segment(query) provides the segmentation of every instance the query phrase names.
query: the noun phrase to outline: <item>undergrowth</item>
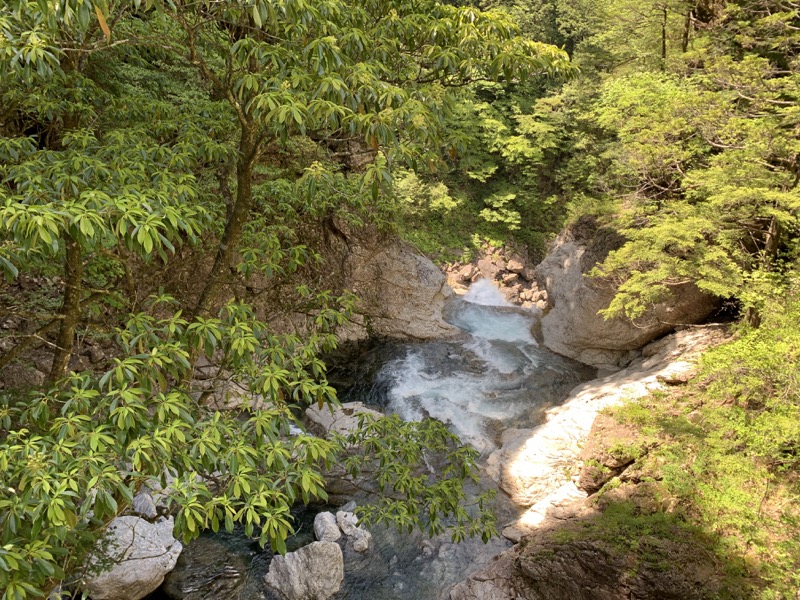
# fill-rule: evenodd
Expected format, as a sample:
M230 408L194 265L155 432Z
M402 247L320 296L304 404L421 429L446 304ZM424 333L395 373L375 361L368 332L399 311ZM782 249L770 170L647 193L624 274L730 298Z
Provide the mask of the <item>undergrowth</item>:
M717 558L744 581L755 581L746 597L761 600L790 600L800 596L800 410L800 293L796 290L766 308L761 328L741 331L735 340L705 353L700 375L687 387L665 397L649 397L618 407L612 414L658 440L658 447L641 460L644 466L656 471L668 493L679 501L679 513L687 526L699 528ZM662 512L649 516L635 515L623 509L606 510L595 526L628 540L650 528L670 536L663 528L665 516Z

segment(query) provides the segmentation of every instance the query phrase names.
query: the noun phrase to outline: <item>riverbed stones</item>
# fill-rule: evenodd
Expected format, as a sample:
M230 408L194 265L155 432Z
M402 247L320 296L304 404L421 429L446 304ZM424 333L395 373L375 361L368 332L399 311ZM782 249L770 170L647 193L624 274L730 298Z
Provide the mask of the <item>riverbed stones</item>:
M93 600L140 600L155 590L174 567L182 550L182 545L171 535L175 521L171 518L152 523L135 516L122 516L114 519L109 525L104 536L89 559L88 568L89 575L84 584L84 589Z
M361 553L365 552L369 549L372 539L370 532L358 525L358 518L353 512L345 511L338 511L336 515L336 522L339 528L351 544L354 551Z
M276 555L272 560L269 571L265 577L265 583L279 594L283 600L326 600L338 592L344 577L344 561L342 551L337 543L329 541L318 541L282 556Z
M325 511L317 514L313 525L315 536L318 541L326 541L335 542L340 539L342 534L337 522L336 517L330 512Z
M524 256L525 252L519 252L503 247L497 248L487 244L480 249L480 254L472 263L465 265L457 262L445 266L444 270L449 284L458 295L463 295L467 293L469 284L484 279L494 283L508 302L526 308L530 308L534 305L529 298L539 290L535 275L535 271Z
M506 268L509 272L517 274L522 274L525 269L525 265L522 260L518 257L513 257L507 262Z

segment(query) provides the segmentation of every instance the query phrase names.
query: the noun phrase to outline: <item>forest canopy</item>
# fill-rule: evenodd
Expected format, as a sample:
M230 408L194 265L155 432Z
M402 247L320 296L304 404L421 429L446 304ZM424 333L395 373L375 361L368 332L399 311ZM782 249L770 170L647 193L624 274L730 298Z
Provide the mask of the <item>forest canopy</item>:
M0 368L39 350L52 355L45 383L28 390L5 390L0 398L0 586L6 599L46 596L59 580L76 581L85 553L110 519L123 511L141 485L169 486L177 535L188 541L205 529L232 529L237 524L283 553L294 503L326 498L321 471L351 445L289 432L299 409L337 402L320 356L336 346L335 332L351 313L353 297L308 285L296 272L313 269L321 258L298 235L303 226L336 218L355 224L379 219L394 165L435 170L459 89L479 81L510 81L562 75L573 71L563 50L522 37L511 16L425 1L258 0L204 1L12 0L0 9L0 262L4 277L3 303L25 329L4 338ZM392 436L375 424L363 426L360 441L404 468L379 486L386 499L378 518L439 533L446 517L455 538L495 533L489 513L464 511L464 480L474 476L474 457L439 423L392 426ZM193 367L202 356L213 358L248 395L239 410L221 410L206 402L207 394L192 386ZM310 315L296 332L277 332L245 302L254 275L277 291L282 309ZM86 336L109 340L116 349L107 371L70 370L76 347ZM453 468L435 482L415 473L424 450L445 452ZM164 277L190 256L199 257L193 286L169 287ZM35 294L24 294L24 282L38 281Z

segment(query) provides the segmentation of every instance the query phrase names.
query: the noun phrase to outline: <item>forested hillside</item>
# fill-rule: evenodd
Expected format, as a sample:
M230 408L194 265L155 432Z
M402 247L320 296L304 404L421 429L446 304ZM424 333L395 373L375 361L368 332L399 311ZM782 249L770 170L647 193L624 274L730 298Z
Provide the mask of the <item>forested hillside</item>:
M593 275L612 279L620 290L605 315L638 317L653 303L669 298L673 287L690 282L717 297L723 311L737 322L737 341L707 354L701 376L688 388L613 410L614 418L639 430L639 442L621 453L636 458L636 471L663 486L654 499L678 503L677 521L659 511L649 516L630 504L619 505L582 535L641 550L655 560L666 560L663 551L640 545L643 532L678 540L678 530L695 529L731 577L723 597L794 598L798 592L798 474L796 460L800 446L800 399L797 379L800 330L797 325L798 227L800 156L798 97L800 78L800 5L794 2L747 0L731 2L521 1L505 3L528 34L566 48L581 74L570 81L502 89L484 86L470 99L467 123L483 142L452 163L453 169L439 179L474 219L440 224L469 253L479 250L472 237L526 245L534 256L544 251L541 245L565 222L591 214L629 240L594 269ZM440 205L430 204L432 215L447 215ZM605 489L612 490L620 481L612 478Z
M355 443L289 434L302 407L337 402L322 357L337 347L337 333L354 314L357 299L339 280L326 252L331 238L348 244L352 230L405 238L437 262L469 262L486 246L508 245L537 261L563 226L589 215L627 240L590 273L618 286L607 317L637 318L656 302L669 302L672 288L689 282L713 296L736 332L736 341L709 354L701 377L663 402L653 399L619 409L618 418L639 426L653 448L654 474L680 503L680 527L703 527L716 541L710 552L730 566L730 579L753 598L795 598L799 587L800 332L797 268L800 197L800 4L787 0L502 0L481 2L298 0L9 0L0 7L0 396L0 584L6 600L45 597L59 582L76 583L87 552L111 519L126 509L141 485L169 474L176 535L185 540L237 525L284 553L292 504L327 498L322 473ZM449 526L455 539L497 533L489 512L463 510L465 480L474 477L476 456L436 421L368 425L357 441L395 469L382 480L379 519L437 534ZM211 358L248 392L239 410L219 410L192 378L198 365ZM417 475L428 448L445 454L451 465L438 482ZM611 516L600 531L627 540L648 522Z

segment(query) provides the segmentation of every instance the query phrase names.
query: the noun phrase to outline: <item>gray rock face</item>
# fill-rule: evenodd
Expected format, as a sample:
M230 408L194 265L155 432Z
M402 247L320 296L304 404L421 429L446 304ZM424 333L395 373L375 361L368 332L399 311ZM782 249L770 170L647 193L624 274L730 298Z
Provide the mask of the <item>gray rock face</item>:
M657 305L634 322L621 318L605 320L596 313L607 307L615 294L615 288L608 282L590 279L584 276L611 251L619 248L625 240L615 232L599 228L591 220L584 220L559 235L546 259L536 267L537 276L548 292L548 302L551 309L542 320L542 334L545 345L553 351L599 368L618 370L636 356L634 351L661 335L674 329L676 325L698 323L710 314L717 304L712 297L702 292L692 284L677 285L672 289L674 296L669 302Z
M699 600L712 597L718 583L708 578L713 569L708 556L689 543L678 541L662 541L659 551L662 559L660 564L644 560L636 552L620 553L596 541L556 542L545 535L503 555L489 567L456 586L451 592L450 600L630 600Z
M132 512L139 516L149 519L153 519L158 516L158 512L156 504L152 495L146 491L141 491L134 496L132 506Z
M369 548L371 543L372 537L369 531L359 526L357 517L353 512L343 511L339 511L336 515L336 522L339 528L345 535L351 543L353 550L359 553L366 552Z
M182 545L171 536L174 524L172 518L152 524L138 517L124 516L113 520L107 529L106 534L89 560L88 575L83 587L93 600L140 600L155 590L173 568L182 550Z
M319 541L305 546L294 552L288 553L284 556L274 556L269 571L265 578L265 582L286 600L327 600L339 590L344 577L344 563L342 551L337 543L325 541Z
M332 433L347 435L355 431L358 425L359 414L364 413L380 419L384 414L366 407L362 402L343 403L340 407L333 407L326 405L321 408L314 405L306 409L306 416L312 424L312 428L316 429L322 436Z
M454 335L458 330L442 320L442 311L446 302L453 294L442 272L428 259L415 253L411 248L393 240L387 244L371 246L353 246L346 259L349 287L362 299L357 310L363 317L360 324L354 322L346 333L345 338L357 339L372 335L411 339L432 339Z
M486 471L509 495L515 504L529 508L517 522L503 531L505 536L517 541L525 534L540 527L547 519L548 512L555 507L564 507L587 496L576 487L570 476L577 465L583 447L598 413L603 409L665 388L664 373L673 377L696 370L696 361L703 350L724 340L727 334L722 327L706 326L679 331L642 349L644 356L625 370L578 386L562 404L547 411L546 422L534 429L508 429L502 433L502 446L490 455L486 464Z
M506 552L500 556L484 570L462 582L456 585L450 593L450 600L526 600L530 597L522 595L521 591L524 587L519 579L514 562L515 557L512 552Z

